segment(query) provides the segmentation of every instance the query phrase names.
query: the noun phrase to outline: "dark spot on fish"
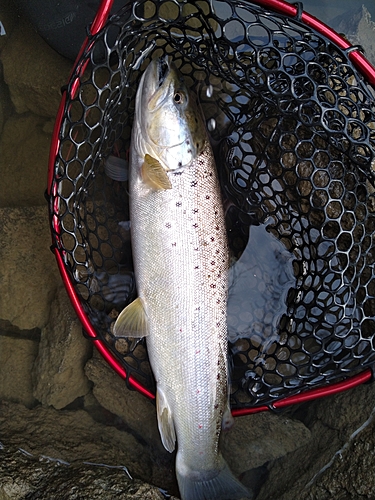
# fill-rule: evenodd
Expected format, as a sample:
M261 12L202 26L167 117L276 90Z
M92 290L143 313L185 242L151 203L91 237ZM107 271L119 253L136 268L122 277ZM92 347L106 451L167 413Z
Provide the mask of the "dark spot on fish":
M196 187L198 183L195 179L194 181L191 182L191 187Z
M217 380L220 380L220 374L217 374Z
M211 198L210 197L209 195L206 195L206 198L207 200Z
M209 286L212 288L216 288L216 284L213 283Z
M199 268L198 264L196 267L195 265L195 269L199 269Z
M171 224L169 222L165 224L166 229L167 228L171 228Z
M187 139L186 142L187 146L188 145L190 144L190 140Z
M214 407L214 409L218 409L218 404L215 404Z
M182 162L180 160L178 163L178 167L181 167L182 166Z
M217 230L221 229L220 228L218 225L214 228Z
M193 152L191 151L193 150L189 149L186 151L190 154Z
M215 261L211 261L211 265L215 265Z
M173 245L172 246L176 247L174 246L176 246L176 242L175 242L171 244Z
M198 213L198 208L194 208L196 209L193 209L193 213Z
M176 207L179 207L183 204L181 202L176 202Z
M197 141L196 146L196 148L199 149L199 143Z
M197 227L198 229L198 224L196 223L194 223L192 227L196 229Z
M213 242L215 241L215 238L213 237L210 238L212 243Z

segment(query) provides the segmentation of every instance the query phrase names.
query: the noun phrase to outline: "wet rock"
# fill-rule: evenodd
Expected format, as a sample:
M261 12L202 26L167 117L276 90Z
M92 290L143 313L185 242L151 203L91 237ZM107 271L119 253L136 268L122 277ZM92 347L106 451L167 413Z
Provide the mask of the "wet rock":
M18 114L28 111L46 117L55 117L61 98L60 88L66 84L71 69L72 63L55 52L33 29L29 23L22 19L14 29L9 38L8 42L2 50L1 57L3 63L5 80L10 89L12 100Z
M71 403L77 398L85 395L89 392L91 385L84 372L84 365L91 355L92 351L92 343L82 335L82 327L70 302L65 288L60 288L51 306L49 322L42 330L38 356L35 361L33 370L34 392L35 398L45 405L50 405L57 409L63 408Z
M0 320L0 399L8 399L12 401L22 403L28 407L32 407L36 402L34 397L30 373L37 354L40 337L40 331L37 329L30 331L23 331L13 327L10 323Z
M77 464L81 465L85 462L115 466L126 466L132 476L143 479L152 475L152 466L150 456L139 442L131 434L97 422L84 410L68 411L60 411L40 406L30 410L19 404L15 404L3 401L0 405L0 431L1 441L4 446L11 446L23 449L30 457L38 460L42 457L46 457L70 464Z
M374 416L375 386L372 384L359 387L335 396L322 399L302 406L295 415L299 417L311 431L311 440L298 449L284 457L268 464L268 477L256 500L267 500L274 498L281 500L307 500L374 499L375 481L373 472L375 443L374 431Z
M47 172L49 151L51 139L51 134L45 133L43 129L45 127L46 119L28 113L20 116L16 115L6 121L0 141L0 173L2 181L0 185L0 207L6 207L40 205L46 206L44 195L47 182Z
M10 36L16 25L18 21L18 16L13 4L11 0L1 0L0 9L0 53L8 41ZM1 54L0 59L1 61Z
M40 459L28 456L13 447L4 447L0 452L0 475L2 479L0 486L0 500L48 500L52 499L61 500L107 500L115 498L119 500L161 500L165 498L157 487L151 485L136 479L130 479L122 469L111 469L84 464L75 464L68 466L64 464L46 459ZM172 500L176 497L168 497Z
M85 371L87 376L93 383L93 393L101 405L113 413L121 417L126 424L143 439L152 446L156 446L159 450L165 450L162 446L157 425L155 406L147 399L138 392L130 390L126 387L125 382L112 369L94 349L94 357L86 363Z
M50 305L56 290L61 284L61 279L58 272L54 257L50 250L51 241L49 232L47 207L0 208L0 318L9 322L21 329L41 328L45 326L49 317Z
M267 412L236 418L233 428L229 432L225 434L222 447L223 453L227 460L232 471L238 476L249 470L254 469L270 461L283 456L295 450L309 441L311 437L310 432L302 422L282 416L272 414Z

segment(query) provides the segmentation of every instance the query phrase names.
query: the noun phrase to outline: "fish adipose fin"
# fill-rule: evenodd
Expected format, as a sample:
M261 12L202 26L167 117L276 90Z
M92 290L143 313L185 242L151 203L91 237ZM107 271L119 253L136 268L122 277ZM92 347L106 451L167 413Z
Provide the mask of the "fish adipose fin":
M171 410L164 393L159 387L157 390L156 400L158 423L159 430L161 438L163 445L168 452L173 452L175 448L176 436Z
M142 180L151 188L155 190L167 190L172 188L171 183L165 170L159 161L146 153L141 169Z
M182 500L234 500L249 499L253 498L253 494L241 483L235 478L223 458L221 458L224 467L215 474L215 470L203 473L198 473L194 471L189 472L185 470L183 475L179 470L178 465L176 470L177 474L177 478Z
M141 338L148 335L147 318L142 301L139 297L126 307L125 307L116 320L114 327L113 332L116 337L126 337Z

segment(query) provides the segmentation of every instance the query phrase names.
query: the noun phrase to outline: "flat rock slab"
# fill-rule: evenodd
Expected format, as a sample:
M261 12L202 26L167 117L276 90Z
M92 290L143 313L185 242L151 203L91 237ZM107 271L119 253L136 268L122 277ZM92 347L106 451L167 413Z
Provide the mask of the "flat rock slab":
M86 464L67 465L61 462L54 461L46 457L38 458L32 457L13 447L4 447L0 451L0 496L1 500L48 500L52 499L59 500L109 500L113 499L120 500L162 500L166 498L158 488L136 479L130 479L124 470ZM172 500L176 497L168 497Z

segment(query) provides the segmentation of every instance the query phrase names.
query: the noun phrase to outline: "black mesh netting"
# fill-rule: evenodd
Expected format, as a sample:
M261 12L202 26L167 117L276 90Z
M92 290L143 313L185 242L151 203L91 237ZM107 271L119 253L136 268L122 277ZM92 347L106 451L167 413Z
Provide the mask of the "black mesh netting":
M132 376L151 391L154 387L145 344L112 337L110 328L119 311L136 296L131 254L126 174L127 158L137 85L151 58L169 55L199 97L211 135L227 211L227 226L233 263L228 312L228 320L232 373L232 407L263 405L303 390L332 382L371 365L375 359L375 248L373 238L375 221L374 153L375 139L375 109L373 91L349 60L348 55L323 36L300 22L242 1L184 2L150 0L135 2L111 17L103 30L93 37L70 80L60 134L61 143L56 160L51 202L53 233L83 306L99 337ZM120 166L121 174L116 181L109 167L116 160Z

